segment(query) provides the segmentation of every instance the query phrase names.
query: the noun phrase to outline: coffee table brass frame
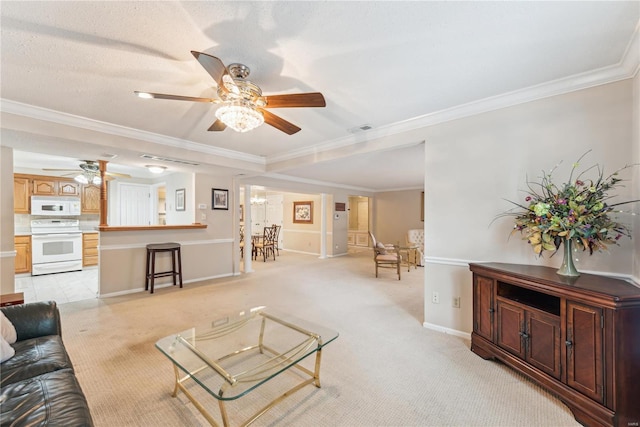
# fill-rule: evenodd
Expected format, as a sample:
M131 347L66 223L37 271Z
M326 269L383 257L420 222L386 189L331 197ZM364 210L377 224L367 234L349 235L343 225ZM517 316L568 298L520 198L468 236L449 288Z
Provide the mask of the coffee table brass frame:
M219 426L215 419L184 385L187 380L192 379L208 391L210 390L196 377L201 371L212 370L224 379L217 393L209 391L218 401L223 427L229 427L229 419L224 401L235 400L281 373L293 367L310 377L286 391L255 413L240 426L248 426L281 401L308 385L313 384L320 389L320 372L322 347L337 338L338 334L331 330L325 342L319 334L291 322L264 312L262 307L248 311L249 315L244 314L238 319L227 321L222 325L211 329L204 334L194 336L194 329L162 339L155 346L172 360L175 374L175 386L171 396L175 398L180 389L212 426ZM260 330L257 343L232 352L213 360L197 347L196 341L213 340L231 334L242 328L250 321L256 321L255 317L261 317ZM284 351L278 351L265 344L265 327L268 320L301 334L302 340ZM222 362L255 350L262 354L269 354L268 360L248 368L239 373L233 374L222 366ZM200 368L190 371L171 353L177 346L187 349L203 363ZM298 363L314 352L316 356L313 370L306 368ZM243 383L250 385L241 392L227 394ZM181 376L183 370L187 375ZM169 340L173 341L168 347Z

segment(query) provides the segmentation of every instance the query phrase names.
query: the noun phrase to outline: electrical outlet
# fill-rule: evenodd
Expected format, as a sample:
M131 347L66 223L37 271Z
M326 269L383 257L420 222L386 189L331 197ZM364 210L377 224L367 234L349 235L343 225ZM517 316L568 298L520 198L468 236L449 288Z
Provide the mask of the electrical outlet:
M460 308L460 297L453 297L452 302L452 307L455 308Z
M437 304L439 303L439 293L434 291L432 294L432 303Z
M201 216L201 220L204 221L206 220L206 214L202 213Z

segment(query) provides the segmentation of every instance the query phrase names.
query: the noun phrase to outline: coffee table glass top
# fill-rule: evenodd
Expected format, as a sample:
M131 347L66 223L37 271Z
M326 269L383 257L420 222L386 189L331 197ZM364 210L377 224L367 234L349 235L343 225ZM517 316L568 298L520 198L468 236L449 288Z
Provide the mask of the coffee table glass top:
M336 331L262 307L257 307L242 311L236 314L208 322L204 324L161 339L156 343L156 347L163 353L181 370L217 399L222 400L232 400L242 396L313 354L338 337Z

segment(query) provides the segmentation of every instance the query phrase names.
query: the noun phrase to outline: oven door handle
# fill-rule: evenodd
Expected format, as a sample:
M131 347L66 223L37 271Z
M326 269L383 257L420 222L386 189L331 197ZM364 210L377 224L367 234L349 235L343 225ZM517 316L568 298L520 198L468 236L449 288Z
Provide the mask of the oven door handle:
M67 266L72 266L78 263L79 260L74 260L70 261L63 261L52 263L43 263L39 264L37 263L33 264L35 265L40 269L44 270L45 269L58 269L61 267L63 268Z
M74 237L81 236L81 233L72 233L62 234L58 233L56 234L34 234L33 233L32 238L39 239L47 239L56 238L54 239L69 237Z

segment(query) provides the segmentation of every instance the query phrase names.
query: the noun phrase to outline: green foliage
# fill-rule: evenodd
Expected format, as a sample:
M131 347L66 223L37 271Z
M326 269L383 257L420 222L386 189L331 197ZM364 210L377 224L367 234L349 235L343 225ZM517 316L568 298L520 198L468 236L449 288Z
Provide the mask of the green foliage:
M574 180L573 176L579 166L579 162L586 156L587 152L573 165L568 181L560 186L555 185L551 177L557 166L540 178L540 182L527 182L528 189L524 204L508 201L517 206L500 216L514 216L515 223L512 234L519 231L531 246L536 254L542 255L544 251L550 251L555 253L564 239L572 239L579 248L592 252L605 250L609 244L617 244L622 235L631 238L631 231L627 226L613 220L609 214L619 212L619 206L640 201L634 200L612 204L606 202L612 198L607 193L624 181L618 177L620 171L638 165L627 165L605 178L602 169L596 164L583 171ZM597 169L597 175L594 179L582 178L586 173Z

